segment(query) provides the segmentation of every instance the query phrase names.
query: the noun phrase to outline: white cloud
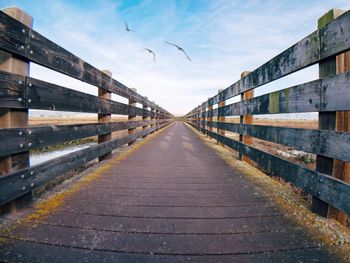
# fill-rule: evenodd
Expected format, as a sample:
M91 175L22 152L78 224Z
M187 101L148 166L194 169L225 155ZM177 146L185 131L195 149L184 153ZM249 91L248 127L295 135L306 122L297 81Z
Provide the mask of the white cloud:
M128 86L137 88L139 93L146 96L171 112L177 114L185 114L200 103L216 93L218 89L226 87L238 80L241 72L254 69L307 35L316 29L317 19L325 12L332 7L350 8L348 1L300 1L294 4L289 1L210 1L210 5L192 12L188 11L189 1L180 2L170 1L159 2L159 7L155 10L151 10L156 6L154 1L145 1L128 9L120 8L121 2L109 1L98 1L98 8L86 11L59 1L48 1L42 8L47 10L47 15L40 18L35 29L78 56L100 69L112 70L114 78ZM32 76L95 94L96 90L88 85L48 72L39 67L32 66ZM256 95L310 80L316 77L316 71L312 69L258 89ZM192 64L173 47L164 44L165 39L183 45L193 60ZM128 19L137 32L129 33L124 31L123 19ZM142 51L146 46L157 52L157 62L153 64L151 54Z

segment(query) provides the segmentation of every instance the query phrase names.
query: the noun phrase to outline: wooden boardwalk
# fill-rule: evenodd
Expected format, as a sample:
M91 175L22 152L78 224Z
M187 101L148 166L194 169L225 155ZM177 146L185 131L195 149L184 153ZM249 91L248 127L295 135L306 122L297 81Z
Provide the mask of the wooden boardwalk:
M320 247L310 238L301 226L297 226L287 220L273 203L268 201L259 190L241 175L230 167L199 139L187 126L180 122L175 122L150 141L129 155L83 189L69 196L63 205L39 222L20 225L11 234L12 240L1 247L0 260L22 262L340 262Z

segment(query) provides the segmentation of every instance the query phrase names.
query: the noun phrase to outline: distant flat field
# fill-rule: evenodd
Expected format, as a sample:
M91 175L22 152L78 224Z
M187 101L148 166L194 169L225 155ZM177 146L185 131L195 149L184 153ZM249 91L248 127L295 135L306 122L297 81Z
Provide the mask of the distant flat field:
M96 117L90 116L92 117L30 117L29 120L29 125L32 126L55 125L63 125L76 124L93 123L97 123L97 117ZM128 134L128 130L120 130L122 131L117 131L112 133L112 138L119 138L127 135ZM128 117L124 116L126 117L112 117L112 121L115 122L119 122L128 121ZM97 136L93 136L92 138L96 141L97 141ZM143 118L138 116L136 120L140 120ZM139 131L143 128L138 127L140 128L136 128L137 131Z
M33 126L42 125L60 125L71 124L92 123L97 123L97 117L30 117L29 120L29 125ZM127 121L127 117L113 117L112 120L114 122L118 122Z
M86 123L97 123L97 117L29 117L29 125L56 125ZM297 120L275 119L262 119L254 118L254 124L259 125L279 126L284 127L306 128L309 129L318 129L318 124L317 120ZM113 117L111 121L116 122L127 121L127 117ZM226 118L226 122L239 123L239 118ZM142 118L138 116L137 120L141 120ZM217 121L214 119L213 117L213 121Z
M253 124L260 125L274 126L287 127L299 128L314 129L318 129L318 121L316 120L304 120L276 119L263 119L255 118L253 122ZM227 118L226 122L239 123L239 118Z

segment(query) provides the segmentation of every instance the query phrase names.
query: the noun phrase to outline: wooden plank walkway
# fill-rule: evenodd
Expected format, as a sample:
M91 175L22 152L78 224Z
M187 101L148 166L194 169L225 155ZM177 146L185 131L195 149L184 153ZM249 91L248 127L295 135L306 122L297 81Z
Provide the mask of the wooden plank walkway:
M11 234L15 238L9 243L1 247L0 260L24 262L340 262L320 247L308 236L303 228L288 221L275 206L265 198L262 193L239 173L231 168L197 137L187 126L180 122L176 122L147 143L129 155L83 189L69 196L63 205L38 223L23 224L15 229Z

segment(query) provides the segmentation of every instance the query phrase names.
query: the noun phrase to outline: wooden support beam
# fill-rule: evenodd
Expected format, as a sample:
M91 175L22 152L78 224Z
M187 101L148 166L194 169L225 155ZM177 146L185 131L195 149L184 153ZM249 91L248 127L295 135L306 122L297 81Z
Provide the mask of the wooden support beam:
M150 119L146 113L146 115L144 114L143 113L142 120L145 121ZM143 106L143 110L146 111L148 110L148 105L144 104ZM144 125L146 126L142 126L142 130L146 130L148 127L148 125ZM145 100L148 101L148 97L145 97ZM146 137L145 135L144 137Z
M201 125L201 112L200 105L198 105L197 108L197 113L196 111L197 115L196 122L197 122L197 126L200 127Z
M160 119L160 112L159 108L156 109L156 123L157 121L156 125L156 129L157 131L160 127L160 124L158 122ZM157 106L158 107L159 107L158 103Z
M22 127L28 125L28 109L20 109L0 108L0 128ZM25 76L29 76L29 62L14 56L9 53L0 50L0 70L7 72ZM21 169L27 168L29 165L29 152L21 152L23 153L16 154L2 158L0 158L0 175L14 172ZM22 10L16 7L11 7L9 8L2 9L3 12L17 20L26 26L32 29L33 18ZM2 214L10 211L14 211L18 208L22 207L30 201L32 196L31 193L25 195L10 203L0 208ZM28 30L23 26L22 34L29 34Z
M240 115L240 123L243 124L253 124L253 116L251 115ZM253 140L251 136L240 134L239 137L239 141L244 143L248 145L251 145ZM253 89L242 93L241 96L241 101L242 101L253 98L254 96L254 91ZM251 160L246 156L242 155L242 153L239 153L239 159L248 163L251 163ZM241 73L241 77L242 79L249 75L250 72L249 71L245 71Z
M111 100L111 92L108 91L102 88L99 88L98 91L98 97L101 98ZM111 114L98 114L98 122L101 123L106 123L111 122ZM98 138L98 142L99 144L111 140L111 133L105 133L107 134L99 135ZM106 160L111 158L111 152L106 153L106 154L99 157L99 162ZM111 72L107 70L102 70L103 74L104 73L111 78L112 78L112 72Z
M129 114L128 117L128 121L136 121L136 115L133 115ZM129 99L129 106L136 107L136 101L132 99ZM135 133L136 132L136 128L131 128L133 129L128 129L128 134L131 135ZM137 90L135 88L131 88L131 90L136 92ZM128 145L131 145L133 142L134 141L130 142L129 141Z
M154 115L153 116L150 117L152 118L150 118L153 123L152 125L151 123L151 128L154 128L156 124L154 123L156 120L156 116ZM151 111L153 114L157 113L156 112L155 108L152 108L151 106ZM154 101L150 102L154 105L155 105L155 102Z
M203 121L205 120L205 117L202 115L205 113L205 109L202 108L202 103L200 106L201 110L200 108L200 126L201 128L205 128ZM202 132L205 134L203 131Z
M210 131L212 131L212 127L211 122L213 121L213 117L212 116L208 116L210 117L206 117L208 118L205 120L209 122L208 129ZM212 105L208 106L208 107L207 110L210 111L213 109L213 105ZM208 98L208 105L209 105L209 102L210 98Z
M319 78L326 78L334 76L337 74L336 69L336 55L328 58L319 64ZM336 126L336 111L330 112L319 112L319 129L326 130L335 130ZM316 171L329 175L333 175L333 167L334 159L321 155L317 155L316 160ZM329 217L330 207L327 203L321 200L315 196L313 196L312 201L312 211L320 215L325 217ZM339 16L344 13L344 11L333 9L322 16L318 21L318 30L322 29Z
M333 176L346 182L350 182L350 163L338 160L335 159L333 163ZM337 111L336 114L336 131L350 132L350 111ZM336 59L336 74L342 74L346 72L350 71L350 51L344 53L337 56ZM331 208L329 213L331 217L336 218L342 225L347 225L347 220L348 216L342 211L332 208Z
M225 116L218 113L218 122L225 122ZM218 110L220 107L224 107L226 103L226 101L224 100L220 101L219 99L218 104ZM218 134L225 136L225 130L221 129L218 128L217 131ZM218 144L224 147L224 144L221 142L217 141L217 145ZM219 93L223 91L223 89L219 89L218 92Z

